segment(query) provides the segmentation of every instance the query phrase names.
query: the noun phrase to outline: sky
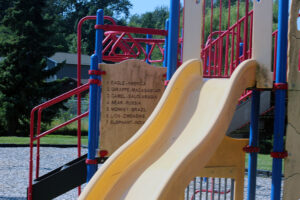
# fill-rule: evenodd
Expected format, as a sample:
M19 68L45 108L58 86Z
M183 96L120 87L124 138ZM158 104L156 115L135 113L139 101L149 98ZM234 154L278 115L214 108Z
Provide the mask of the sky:
M169 7L170 3L170 0L130 0L130 1L132 4L133 5L130 11L131 14L141 14L150 11L154 11L154 10L156 7L165 6Z
M169 7L170 5L170 0L130 0L133 6L131 10L130 11L131 14L141 14L150 11L154 11L156 7L165 6Z

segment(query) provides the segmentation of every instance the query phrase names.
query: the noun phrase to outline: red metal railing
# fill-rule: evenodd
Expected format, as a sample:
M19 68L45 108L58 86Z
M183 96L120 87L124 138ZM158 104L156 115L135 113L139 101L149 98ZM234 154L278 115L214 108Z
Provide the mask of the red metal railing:
M247 47L248 40L244 40L248 37L248 33L252 37L252 27L247 34L245 32L243 38L241 38L241 30L243 25L245 27L247 17L245 16L240 19L226 31L220 31L212 32L208 37L208 39L204 47L201 52L201 58L203 59L204 67L204 77L209 78L229 78L238 64L246 59L251 56L252 46L250 41L249 49ZM248 12L248 17L250 20L251 25L253 21L253 11ZM215 39L212 39L215 35L219 36ZM242 50L241 48L240 44L243 44ZM247 41L242 43L240 41ZM244 30L244 32L248 30Z
M89 83L84 85L83 85L72 90L59 96L44 103L32 109L31 113L30 124L30 150L29 173L29 180L28 195L28 199L31 200L32 198L32 193L33 171L33 150L35 140L36 142L36 147L37 145L36 154L36 172L35 177L38 178L39 176L39 172L40 150L40 139L45 136L69 124L78 120L80 120L85 117L88 116L88 112L79 115L74 118L67 121L62 124L55 127L42 133L41 134L41 129L42 111L47 108L51 106L67 99L75 95L77 95L89 89ZM35 124L35 115L37 111L37 120Z
M118 31L105 31L105 38L102 43L104 47L102 52L104 60L108 60L114 62L118 62L129 59L140 59L147 60L151 63L163 62L164 56L164 50L162 46L165 42L164 39L155 39L133 38L131 34L132 33ZM159 51L163 58L156 60L152 60L151 58L153 51L156 46L159 50ZM148 55L145 49L145 45L152 45Z
M113 25L96 25L95 28L97 29L102 28L105 32L105 37L102 43L103 47L104 47L102 52L103 56L103 60L115 62L119 62L131 58L147 60L151 63L163 62L164 57L164 53L162 45L165 43L165 39L157 39L133 38L132 34L148 34L160 36L167 36L167 30L162 30L146 28L141 28L121 26L117 25L111 17L105 16L104 19L109 20ZM97 16L88 16L81 19L78 24L77 31L77 39L78 43L77 46L78 58L77 71L77 75L78 84L80 84L81 76L81 30L83 22L90 20L95 20ZM158 49L162 57L161 59L153 60L151 58L155 48L159 48ZM148 55L145 50L145 45L151 45L150 53L149 51Z
M81 83L81 43L82 27L83 23L88 20L96 20L96 16L86 16L79 21L77 27L77 87L80 87ZM78 145L77 152L79 158L81 155L81 119L78 119L77 122L77 143ZM81 114L81 94L79 93L76 94L77 98L77 115L80 116ZM116 23L114 19L112 17L108 16L104 16L104 19L110 22L112 23L110 24L116 25ZM80 190L79 188L79 192L80 194Z
M140 28L120 26L106 25L96 25L95 28L97 29L101 29L105 30L105 37L102 43L103 47L103 60L106 60L114 62L119 62L128 59L140 59L147 60L151 63L163 62L164 56L164 50L162 46L166 41L163 39L156 39L134 38L131 34L147 34L159 36L166 36L168 31L162 30L153 29L145 28ZM162 59L152 60L151 58L154 48L157 47L161 55ZM147 53L145 49L146 45L151 45L151 49Z

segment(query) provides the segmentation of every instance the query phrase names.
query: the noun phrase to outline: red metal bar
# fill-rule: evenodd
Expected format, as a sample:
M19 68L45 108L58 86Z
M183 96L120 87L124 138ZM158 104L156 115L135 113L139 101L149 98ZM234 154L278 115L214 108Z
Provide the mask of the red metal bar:
M121 32L120 31L121 36L112 35L111 41L105 50L109 51L108 50L110 47L111 49L108 53L108 55L116 55L115 52L113 52L117 47L121 49L121 50L125 53L121 55L129 55L136 56L136 54L129 45L128 43L132 41L130 38L127 43L122 36L125 36L125 33ZM105 54L105 53L104 49L102 53ZM120 55L122 54L117 54Z
M36 161L36 178L40 177L39 176L39 165L40 161L39 163L40 159L40 139L38 139L37 142L37 146ZM38 112L37 128L37 135L41 134L40 133L41 123L41 115L42 109L40 108L39 107Z
M204 76L207 76L208 67L207 64L207 52L202 50L203 59L204 65L204 71L203 72Z
M96 20L96 16L87 16L81 19L80 20L77 26L77 87L80 87L81 83L81 33L82 25L85 21L90 20ZM78 120L77 123L77 154L79 158L81 155L81 120ZM77 115L80 115L81 113L81 94L79 93L77 93ZM81 190L80 186L79 188L78 186L78 195L80 194Z
M203 9L202 24L203 22L202 31L202 51L204 47L205 33L205 6L206 2L207 1L203 0Z
M248 44L248 24L249 8L249 0L246 0L245 11L244 29L244 39L243 44L244 42L243 47L243 57L244 55L243 60L244 60L248 58L247 54Z
M210 45L209 50L209 57L208 61L209 59L208 70L208 75L211 75L211 70L212 60L211 56L212 58L212 52L211 54L212 49L212 45ZM211 13L210 18L210 33L214 32L213 31L212 27L213 23L213 1L211 1L211 11L210 15Z
M164 58L164 53L163 55L164 50L163 49L159 44L155 43L153 43L150 50L148 55L147 56L148 60L150 63L154 63L163 62ZM156 45L159 49L162 55L162 59L160 60L152 60L151 58L151 54L152 54L155 47Z
M78 93L80 93L88 89L89 89L89 84L88 83L81 86L67 92L46 102L45 102L40 105L35 107L32 111L36 111L36 110L41 108L44 109L59 102L64 100Z
M109 50L114 43L116 39L114 36L108 36L103 40L103 44L105 44L107 40L111 39L109 42L104 48L102 52L103 55L105 55L105 52L109 51Z
M122 35L120 35L112 46L110 53L107 55L111 56L114 55L114 52L118 46L119 43L120 45L120 42L126 33L124 32L122 33L120 34ZM130 49L129 45L128 47L128 51Z
M250 24L250 30L249 45L249 54L248 58L252 58L252 43L253 29L253 15L249 15L251 16L250 19L251 19Z
M124 33L120 34L122 35L118 37L121 39L117 41L127 47L127 51L124 52L125 55L131 55L137 57L141 54L139 46L135 43L138 43L133 39L129 33L122 32ZM124 42L123 42L122 38L123 39L126 34L128 36L131 43L132 43L131 46L128 44ZM113 45L112 50L115 51L116 47L115 49L115 44L117 44L117 42ZM136 46L137 51L137 53L134 49Z
M218 68L217 64L218 54L217 56L218 48L218 43L215 43L214 48L214 63L213 68L214 72L213 72L216 77L217 72L217 68Z
M236 51L236 55L235 64L236 62L235 68L238 66L240 58L239 52L240 38L240 32L241 24L242 23L238 22L237 29L237 34L236 38L237 36Z
M144 53L145 57L144 61L146 61L147 57L147 54L143 47L137 42L135 41L133 37L129 34L128 33L128 37L132 40L133 44L132 45L132 50L135 46L138 50L138 52L137 56L141 55L140 54L140 50Z
M273 56L274 54L273 67L273 80L275 80L276 76L276 64L277 52L276 48L277 50L277 39L278 31L276 31L272 33L272 35L274 38L274 52Z
M182 63L182 59L181 48L183 48L183 45L179 45L181 46L177 49L177 67L179 67ZM178 33L177 37L179 40L181 32L180 27L180 15L181 5L180 0L178 0L179 4L178 17L179 18L178 21ZM183 43L181 42L178 45ZM183 17L184 18L184 14ZM183 20L184 23L184 19ZM183 36L182 37L183 39Z
M231 54L230 69L230 76L233 72L234 68L233 64L234 50L234 37L235 39L234 35L236 34L232 34L231 49ZM231 30L234 32L234 29Z
M222 66L222 56L223 58L222 52L223 42L222 37L220 37L222 26L221 28L222 24L222 0L220 0L220 6L219 11L220 9L219 22L219 30L220 34L218 35L220 39L219 38L218 50L219 48L218 63L218 76L221 76Z
M117 25L95 25L95 29L103 29L105 31L109 30L112 31L120 31L128 33L146 34L158 35L165 36L169 33L165 30L161 30L148 28L145 28L129 27Z
M29 169L29 185L27 193L28 199L28 200L32 200L32 185L33 179L32 181L33 177L33 141L30 139L30 152ZM32 135L31 134L34 132L31 130L32 128L32 126L30 126L30 137L31 138L34 136ZM33 119L31 116L31 120ZM31 124L33 124L32 122Z
M152 43L151 44L153 43L158 44L162 44L166 41L163 39L152 39L138 38L134 38L135 41L139 43L144 43L148 44ZM130 41L130 39L128 38L123 38L123 41Z
M51 133L63 127L72 123L73 122L83 118L87 116L88 116L89 111L86 112L69 120L53 128L42 133L38 135L32 140L35 140L33 141L38 140L43 137L50 134Z

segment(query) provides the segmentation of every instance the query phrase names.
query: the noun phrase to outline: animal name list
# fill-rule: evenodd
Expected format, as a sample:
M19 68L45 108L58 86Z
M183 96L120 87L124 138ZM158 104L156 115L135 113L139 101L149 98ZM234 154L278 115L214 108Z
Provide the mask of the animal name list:
M111 153L130 138L145 122L153 111L164 91L164 75L166 72L166 68L151 66L143 62L136 60L130 60L115 64L100 64L99 67L107 73L102 76L101 111L100 134L100 149L104 149Z
M104 82L103 86L103 90L105 94L104 102L101 102L106 106L105 115L106 120L104 123L113 124L115 125L120 124L122 125L137 124L139 125L144 123L148 116L148 111L152 111L153 108L148 108L149 100L153 101L154 99L157 103L157 99L161 97L162 89L160 88L147 88L146 82L140 82L132 81L134 82L124 81L120 81L112 80Z

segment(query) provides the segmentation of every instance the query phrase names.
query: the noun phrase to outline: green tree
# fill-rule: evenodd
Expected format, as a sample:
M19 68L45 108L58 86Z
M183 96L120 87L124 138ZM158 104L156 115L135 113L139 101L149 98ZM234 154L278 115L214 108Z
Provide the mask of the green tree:
M13 5L14 0L1 0L0 5L0 21L3 19L5 11L10 7Z
M4 60L0 64L0 130L10 135L23 134L28 133L30 112L33 107L48 99L58 95L63 84L66 84L66 80L61 80L49 82L45 79L55 74L60 67L58 66L48 70L45 69L46 65L46 57L51 56L57 48L49 42L53 36L53 30L49 30L54 20L48 16L42 16L45 9L45 5L44 1L36 0L16 0L12 7L8 8L2 21L2 30L0 34L0 54L4 56ZM43 118L49 121L55 114L61 106L55 108L46 110Z
M160 6L162 7L156 7L154 11L152 12L147 12L143 14L140 15L136 14L132 16L131 17L129 21L129 26L141 27L145 28L149 28L164 29L165 25L165 22L169 15L169 12L168 7Z
M114 17L119 25L124 25L125 20L123 20L129 16L129 10L132 6L129 0L79 0L81 1L73 0L47 0L47 4L48 8L46 12L54 16L55 20L56 33L57 37L56 41L60 41L61 46L64 51L75 52L78 50L76 48L77 40L76 36L77 32L77 25L80 19L86 16L91 15L95 15L98 9L103 9L105 15ZM92 20L84 23L82 28L83 48L83 53L91 55L94 52L95 32L94 26L96 21Z

